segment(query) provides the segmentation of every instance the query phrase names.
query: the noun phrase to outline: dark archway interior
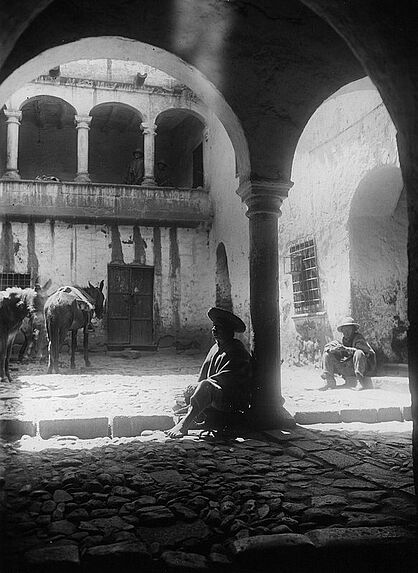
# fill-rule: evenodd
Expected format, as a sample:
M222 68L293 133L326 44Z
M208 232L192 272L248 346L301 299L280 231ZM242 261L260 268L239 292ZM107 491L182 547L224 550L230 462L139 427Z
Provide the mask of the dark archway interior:
M90 113L92 117L89 136L89 171L92 182L123 184L134 149L143 149L143 136L141 128L142 117L138 111L128 106L116 103L106 103L93 108Z

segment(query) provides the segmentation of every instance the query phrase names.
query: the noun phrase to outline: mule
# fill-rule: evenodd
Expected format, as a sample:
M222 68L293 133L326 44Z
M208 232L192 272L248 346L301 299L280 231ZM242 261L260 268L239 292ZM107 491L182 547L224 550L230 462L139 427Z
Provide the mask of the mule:
M0 382L12 381L9 370L9 361L14 340L26 316L34 317L39 307L38 293L35 289L29 288L24 289L13 287L0 292Z
M104 309L104 298L103 291L104 282L103 279L98 287L93 286L89 281L89 287L74 287L70 286L62 287L48 297L45 303L44 311L48 342L48 373L59 372L59 354L68 332L71 331L71 353L70 368L75 369L75 354L77 346L77 333L79 329L83 329L83 345L85 366L90 366L88 355L88 330L93 313L98 319L102 318Z
M51 278L42 286L38 283L33 287L37 293L36 304L36 310L35 315L25 317L20 328L20 330L15 340L16 345L18 342L18 338L20 338L21 344L18 356L18 361L22 362L31 358L42 360L46 357L47 351L47 341L44 314L44 306L48 296L47 292L51 284Z

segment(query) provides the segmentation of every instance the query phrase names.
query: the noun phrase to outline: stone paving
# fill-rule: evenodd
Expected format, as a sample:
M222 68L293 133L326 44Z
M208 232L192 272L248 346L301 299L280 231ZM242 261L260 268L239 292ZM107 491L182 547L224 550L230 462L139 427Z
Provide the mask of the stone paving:
M369 571L405 571L416 558L416 531L411 452L410 422L391 422L383 433L364 429L354 432L343 430L314 430L298 427L288 432L274 431L221 441L199 439L197 432L178 440L170 440L160 431L145 431L141 437L82 440L72 437L58 437L47 440L25 436L20 441L3 443L2 457L1 498L3 517L3 572L72 571L113 571L118 567L123 571L278 571L277 562L287 571L348 571L366 564Z
M138 353L128 351L121 355L92 354L92 368L85 369L79 356L77 371L71 372L65 364L61 375L45 375L45 365L22 365L15 373L16 381L0 390L3 423L13 419L30 423L17 441L6 432L2 441L0 491L2 517L1 570L10 573L123 571L273 571L312 571L333 572L354 571L412 571L417 557L415 500L412 469L411 422L363 423L339 423L298 426L288 432L274 431L243 435L232 441L203 440L197 431L180 440L169 440L160 428L172 426L173 406L187 385L195 380L202 357L164 353ZM322 383L316 370L306 368L282 370L282 385L288 411L320 414L316 421L327 422L324 412L365 411L407 407L410 401L404 382L358 393L349 390L317 391Z

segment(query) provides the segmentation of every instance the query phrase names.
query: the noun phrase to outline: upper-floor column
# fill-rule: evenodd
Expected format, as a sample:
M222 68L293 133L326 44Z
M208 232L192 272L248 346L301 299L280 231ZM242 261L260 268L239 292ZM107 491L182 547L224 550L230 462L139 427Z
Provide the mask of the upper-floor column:
M77 132L77 174L74 181L81 182L91 182L89 175L88 170L89 136L89 131L92 118L91 116L80 116L76 115L75 120Z
M281 375L279 301L278 221L281 213L280 209L283 199L287 197L288 191L293 184L289 181L274 181L265 180L248 182L240 186L238 192L248 207L247 216L249 220L250 309L253 332L253 348L256 361L257 386L251 411L253 420L258 427L271 428L294 426L293 420L283 406L284 401L281 391Z
M4 179L20 179L20 175L18 171L18 155L19 133L20 121L22 117L22 112L15 110L4 110L4 113L7 119L7 129L6 170L3 176Z
M144 144L144 178L142 184L144 186L156 185L154 173L155 155L155 139L157 126L154 124L141 123L141 127L143 128Z

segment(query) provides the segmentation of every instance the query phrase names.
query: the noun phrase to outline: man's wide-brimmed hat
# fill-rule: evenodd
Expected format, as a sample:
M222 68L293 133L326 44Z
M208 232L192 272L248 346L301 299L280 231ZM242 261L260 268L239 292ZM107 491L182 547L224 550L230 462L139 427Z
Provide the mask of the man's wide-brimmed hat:
M138 153L142 156L144 156L144 154L142 150L143 149L138 148L136 149L135 149L133 153L135 154Z
M246 330L246 326L244 322L237 316L231 312L217 307L211 307L208 312L208 316L212 321L213 323L217 323L236 332L243 332Z
M345 317L342 322L337 326L337 329L340 333L343 326L351 326L355 327L356 331L358 329L360 325L354 321L355 320L351 317Z

